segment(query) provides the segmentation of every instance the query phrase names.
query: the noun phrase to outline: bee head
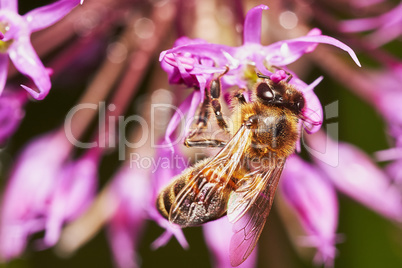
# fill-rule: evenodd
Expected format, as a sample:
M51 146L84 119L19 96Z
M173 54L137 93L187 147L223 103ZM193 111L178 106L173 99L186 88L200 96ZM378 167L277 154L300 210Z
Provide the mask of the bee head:
M300 115L305 105L305 100L302 93L296 89L288 83L284 81L278 83L274 83L268 80L264 80L266 81L261 82L256 85L256 95L259 101L267 105L273 105L287 108L293 112L297 115Z

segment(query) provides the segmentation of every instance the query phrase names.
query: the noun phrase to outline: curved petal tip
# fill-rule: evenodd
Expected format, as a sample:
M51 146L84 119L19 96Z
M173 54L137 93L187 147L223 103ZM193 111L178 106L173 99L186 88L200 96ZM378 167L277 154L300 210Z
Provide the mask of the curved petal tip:
M47 95L49 91L50 90L46 90L39 92L27 86L21 84L20 86L26 90L31 96L37 100L43 100Z
M264 5L259 5L249 10L245 18L244 27L244 39L244 43L260 43L261 31L261 22L262 10L266 10L269 9L268 6Z
M263 4L259 5L253 8L254 9L258 9L267 10L270 8L266 5Z

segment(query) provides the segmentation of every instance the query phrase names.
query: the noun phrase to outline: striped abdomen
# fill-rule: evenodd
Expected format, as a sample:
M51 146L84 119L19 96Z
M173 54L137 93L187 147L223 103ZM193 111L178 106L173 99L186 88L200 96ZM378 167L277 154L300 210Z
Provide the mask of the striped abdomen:
M196 226L209 221L218 219L226 214L227 208L227 203L232 189L231 187L232 183L228 183L225 175L216 170L204 168L211 159L207 159L198 163L193 167L186 170L172 181L172 183L162 190L157 199L157 207L162 216L174 223L180 225L181 227ZM215 175L220 173L220 178ZM185 194L181 192L184 188Z

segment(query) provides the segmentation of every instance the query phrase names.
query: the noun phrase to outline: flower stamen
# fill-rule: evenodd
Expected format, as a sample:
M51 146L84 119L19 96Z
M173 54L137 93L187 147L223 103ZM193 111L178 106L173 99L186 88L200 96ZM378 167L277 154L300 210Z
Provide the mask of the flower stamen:
M14 40L1 41L3 40L5 36L4 34L9 30L9 26L8 23L4 22L0 22L0 53L6 53L11 45L13 41Z

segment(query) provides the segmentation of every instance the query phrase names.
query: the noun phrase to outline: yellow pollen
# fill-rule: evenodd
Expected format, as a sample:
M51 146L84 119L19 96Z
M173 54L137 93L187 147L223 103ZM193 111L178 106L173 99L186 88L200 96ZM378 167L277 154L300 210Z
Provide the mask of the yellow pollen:
M251 65L252 64L247 64L245 68L243 70L243 78L246 82L247 80L247 84L251 89L250 85L254 85L256 82L258 77L257 76L255 70L255 66Z
M13 40L4 41L0 40L0 53L7 53L7 51L10 46L13 42ZM8 23L4 22L0 22L0 32L4 34L9 30L9 28Z

